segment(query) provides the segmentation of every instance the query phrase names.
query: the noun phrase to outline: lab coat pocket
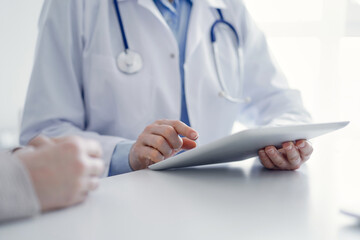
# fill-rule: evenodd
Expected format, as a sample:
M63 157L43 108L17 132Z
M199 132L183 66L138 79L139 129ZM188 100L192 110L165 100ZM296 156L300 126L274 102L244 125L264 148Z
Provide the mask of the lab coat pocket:
M131 128L144 127L147 122L147 117L149 114L153 90L151 82L151 72L145 67L137 73L129 75L121 72L117 67L115 57L95 54L91 54L85 62L89 68L85 67L84 75L89 74L84 78L90 82L84 85L90 87L86 91L89 95L89 102L92 114L98 115L95 119L99 119L99 115L105 123L113 124L123 129L118 130L126 130L126 128ZM115 124L118 120L120 123Z

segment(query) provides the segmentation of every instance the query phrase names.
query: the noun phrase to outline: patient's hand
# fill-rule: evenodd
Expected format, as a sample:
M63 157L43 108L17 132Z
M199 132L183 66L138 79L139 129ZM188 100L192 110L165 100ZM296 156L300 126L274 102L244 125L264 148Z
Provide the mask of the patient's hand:
M283 143L281 149L277 149L273 146L269 146L264 149L259 150L258 154L262 165L268 169L279 170L295 170L299 168L305 162L309 159L313 151L313 148L309 142L305 140L299 140L294 144L293 142L289 142Z
M104 164L101 158L102 154L102 150L99 144L95 141L82 139L78 137L65 137L54 139L40 136L33 139L27 147L14 153L23 163L28 171L41 206L42 211L50 210L69 206L83 201L89 192L97 188L99 184L99 176L104 172Z

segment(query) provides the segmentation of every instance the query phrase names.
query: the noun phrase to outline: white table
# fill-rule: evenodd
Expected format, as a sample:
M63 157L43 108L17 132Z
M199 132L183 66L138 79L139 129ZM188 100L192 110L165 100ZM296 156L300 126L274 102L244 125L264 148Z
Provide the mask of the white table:
M80 240L103 239L204 239L244 239L248 240L257 239L295 240L314 239L319 240L346 239L360 239L360 227L354 219L340 215L336 199L337 194L332 175L334 164L323 164L324 160L335 155L322 153L314 154L311 162L298 171L290 172L268 171L257 165L255 160L249 160L233 164L227 164L162 172L146 170L104 179L99 190L91 195L84 204L67 209L49 213L36 218L18 221L0 226L0 240L27 239L65 240L69 239Z

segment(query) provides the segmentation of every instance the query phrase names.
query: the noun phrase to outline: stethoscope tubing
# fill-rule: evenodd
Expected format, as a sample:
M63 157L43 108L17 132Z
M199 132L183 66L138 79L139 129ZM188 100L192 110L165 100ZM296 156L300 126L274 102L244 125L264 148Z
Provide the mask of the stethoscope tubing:
M220 24L224 24L230 28L236 38L238 51L239 51L238 58L240 70L240 81L243 85L243 71L242 40L239 36L235 28L232 24L225 20L221 9L216 9L219 15L220 19L216 20L211 27L210 36L213 47L216 69L216 71L220 85L221 90L218 94L233 103L246 103L250 101L249 99L235 98L229 95L229 91L222 77L219 72L218 66L220 65L219 61L217 52L218 50L216 42L215 27ZM118 60L120 57L121 63L123 63L122 59L131 57L131 54L138 59L138 67L133 70L130 70L129 67L125 67L118 63L120 70L127 74L131 74L135 73L141 69L142 65L142 60L141 56L137 53L130 50L125 31L119 7L118 0L113 0L116 11L116 15L118 19L119 24L124 47L124 52L119 55Z
M236 37L237 42L240 47L241 41L237 32L233 25L226 21L222 19L219 19L215 21L211 28L210 35L211 41L212 43L216 42L215 27L219 24L224 24L228 26L232 31Z
M114 0L114 3L119 24L122 37L125 51L127 51L129 49L129 45L127 39L124 27L121 15L118 2L116 1L118 0Z
M211 27L210 34L215 63L216 73L221 90L218 95L224 98L231 102L236 103L248 103L252 100L249 98L235 98L228 94L229 90L226 85L224 80L219 72L219 68L220 62L218 58L218 50L215 31L216 26L223 24L225 25L232 31L236 38L237 46L237 54L240 72L239 80L241 86L243 86L244 70L244 65L242 40L239 35L235 28L232 24L225 20L221 9L216 9L219 16L219 19L215 21ZM240 96L243 95L241 91Z

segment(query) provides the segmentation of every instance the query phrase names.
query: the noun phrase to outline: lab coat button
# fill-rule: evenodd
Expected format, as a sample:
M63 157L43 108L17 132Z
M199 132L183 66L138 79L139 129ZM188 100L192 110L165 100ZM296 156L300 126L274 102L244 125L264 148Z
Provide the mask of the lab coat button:
M175 54L173 53L171 53L170 56L170 58L174 59L175 58Z

